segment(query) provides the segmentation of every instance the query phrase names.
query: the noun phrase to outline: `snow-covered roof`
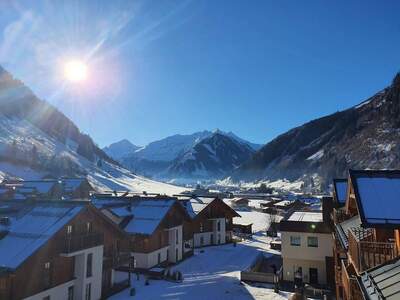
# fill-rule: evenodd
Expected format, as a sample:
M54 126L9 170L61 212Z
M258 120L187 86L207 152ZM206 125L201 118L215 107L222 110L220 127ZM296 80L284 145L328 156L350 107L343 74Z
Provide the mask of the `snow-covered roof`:
M322 212L310 212L300 211L296 211L292 213L288 219L288 221L307 222L323 222L323 217Z
M337 197L337 201L342 204L345 203L347 195L347 186L348 184L346 179L335 179L333 182L334 187L336 196Z
M193 198L191 198L188 200L183 201L183 205L187 211L190 216L190 217L194 218L195 217L205 208L213 201L215 200L215 198L197 197Z
M73 191L77 189L86 179L87 178L63 178L62 181L64 188L67 191Z
M382 224L398 226L400 223L400 171L379 171L367 170L359 171L351 170L349 171L354 189L358 208L363 225L384 225Z
M73 218L83 209L83 205L64 205L48 204L40 203L29 208L20 216L10 218L11 222L7 229L9 232L0 241L0 266L8 268L15 269L43 245L57 232Z
M36 181L25 181L21 182L24 188L31 188L36 189L38 193L44 194L50 192L50 191L58 182L54 180L40 180Z
M133 234L143 234L150 235L155 231L170 209L174 204L176 200L171 198L149 199L126 200L124 201L117 199L113 201L111 196L110 199L95 199L93 202L95 206L99 208L102 207L121 219L127 219L128 221L123 227L125 232Z

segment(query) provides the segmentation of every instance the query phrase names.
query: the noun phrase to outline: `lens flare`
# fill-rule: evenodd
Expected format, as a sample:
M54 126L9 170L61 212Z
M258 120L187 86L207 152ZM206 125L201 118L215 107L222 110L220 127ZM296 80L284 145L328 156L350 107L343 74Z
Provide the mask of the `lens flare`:
M79 60L70 60L65 63L64 68L64 75L66 79L72 82L81 82L86 80L88 75L88 69L87 65L83 62Z

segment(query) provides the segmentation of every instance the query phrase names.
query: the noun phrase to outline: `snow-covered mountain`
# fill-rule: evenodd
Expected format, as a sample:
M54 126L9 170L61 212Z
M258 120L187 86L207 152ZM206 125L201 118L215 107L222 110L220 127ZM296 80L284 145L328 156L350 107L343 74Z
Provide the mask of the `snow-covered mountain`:
M140 146L137 146L133 144L128 140L127 139L123 139L123 140L113 143L108 146L103 148L103 151L109 156L113 158L118 161L119 161L125 157L128 156L132 154L137 150L141 148Z
M95 145L89 136L81 133L76 125L63 114L46 102L39 99L20 81L15 79L6 71L0 67L0 179L8 178L39 179L45 176L86 176L93 185L99 190L127 190L139 192L145 191L170 194L182 192L182 188L150 180L134 174L121 166Z
M295 128L279 136L267 144L254 154L252 158L234 171L230 179L235 181L274 180L286 178L292 181L301 180L307 185L313 186L319 183L324 190L334 177L344 177L348 168L360 169L369 168L373 169L382 168L400 168L400 72L394 79L391 85L360 104L343 111L317 119Z
M236 168L249 159L255 150L245 143L240 142L228 135L218 132L217 132L202 140L193 147L177 157L168 169L168 173L169 177L206 179L219 178Z
M183 156L192 151L200 143L204 140L218 134L222 135L233 141L245 146L251 151L259 149L262 145L251 143L237 136L231 132L226 133L217 129L213 132L209 131L202 131L187 135L178 134L156 141L152 142L128 155L120 158L110 153L110 156L119 161L124 166L136 173L163 179L166 180L174 179L177 174L181 172L176 172L178 169L174 167L177 161L182 159ZM227 159L235 161L234 156ZM210 174L214 174L214 170L210 170ZM196 162L201 165L201 161Z

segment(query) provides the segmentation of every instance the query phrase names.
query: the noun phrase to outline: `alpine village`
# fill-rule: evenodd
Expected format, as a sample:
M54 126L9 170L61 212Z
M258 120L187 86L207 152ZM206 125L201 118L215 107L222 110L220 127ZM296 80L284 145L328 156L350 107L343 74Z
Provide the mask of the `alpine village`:
M101 299L182 300L286 300L320 299L325 300L400 300L400 74L394 58L399 58L400 6L394 1L337 2L237 1L10 1L0 3L0 300L97 300Z

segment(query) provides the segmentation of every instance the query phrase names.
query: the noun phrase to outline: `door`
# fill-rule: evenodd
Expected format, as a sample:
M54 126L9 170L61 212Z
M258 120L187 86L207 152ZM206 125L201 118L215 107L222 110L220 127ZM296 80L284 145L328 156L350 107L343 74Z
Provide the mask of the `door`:
M310 284L318 284L318 269L314 268L310 268L309 270L309 274Z
M210 237L210 244L213 245L214 243L214 234L211 234Z

